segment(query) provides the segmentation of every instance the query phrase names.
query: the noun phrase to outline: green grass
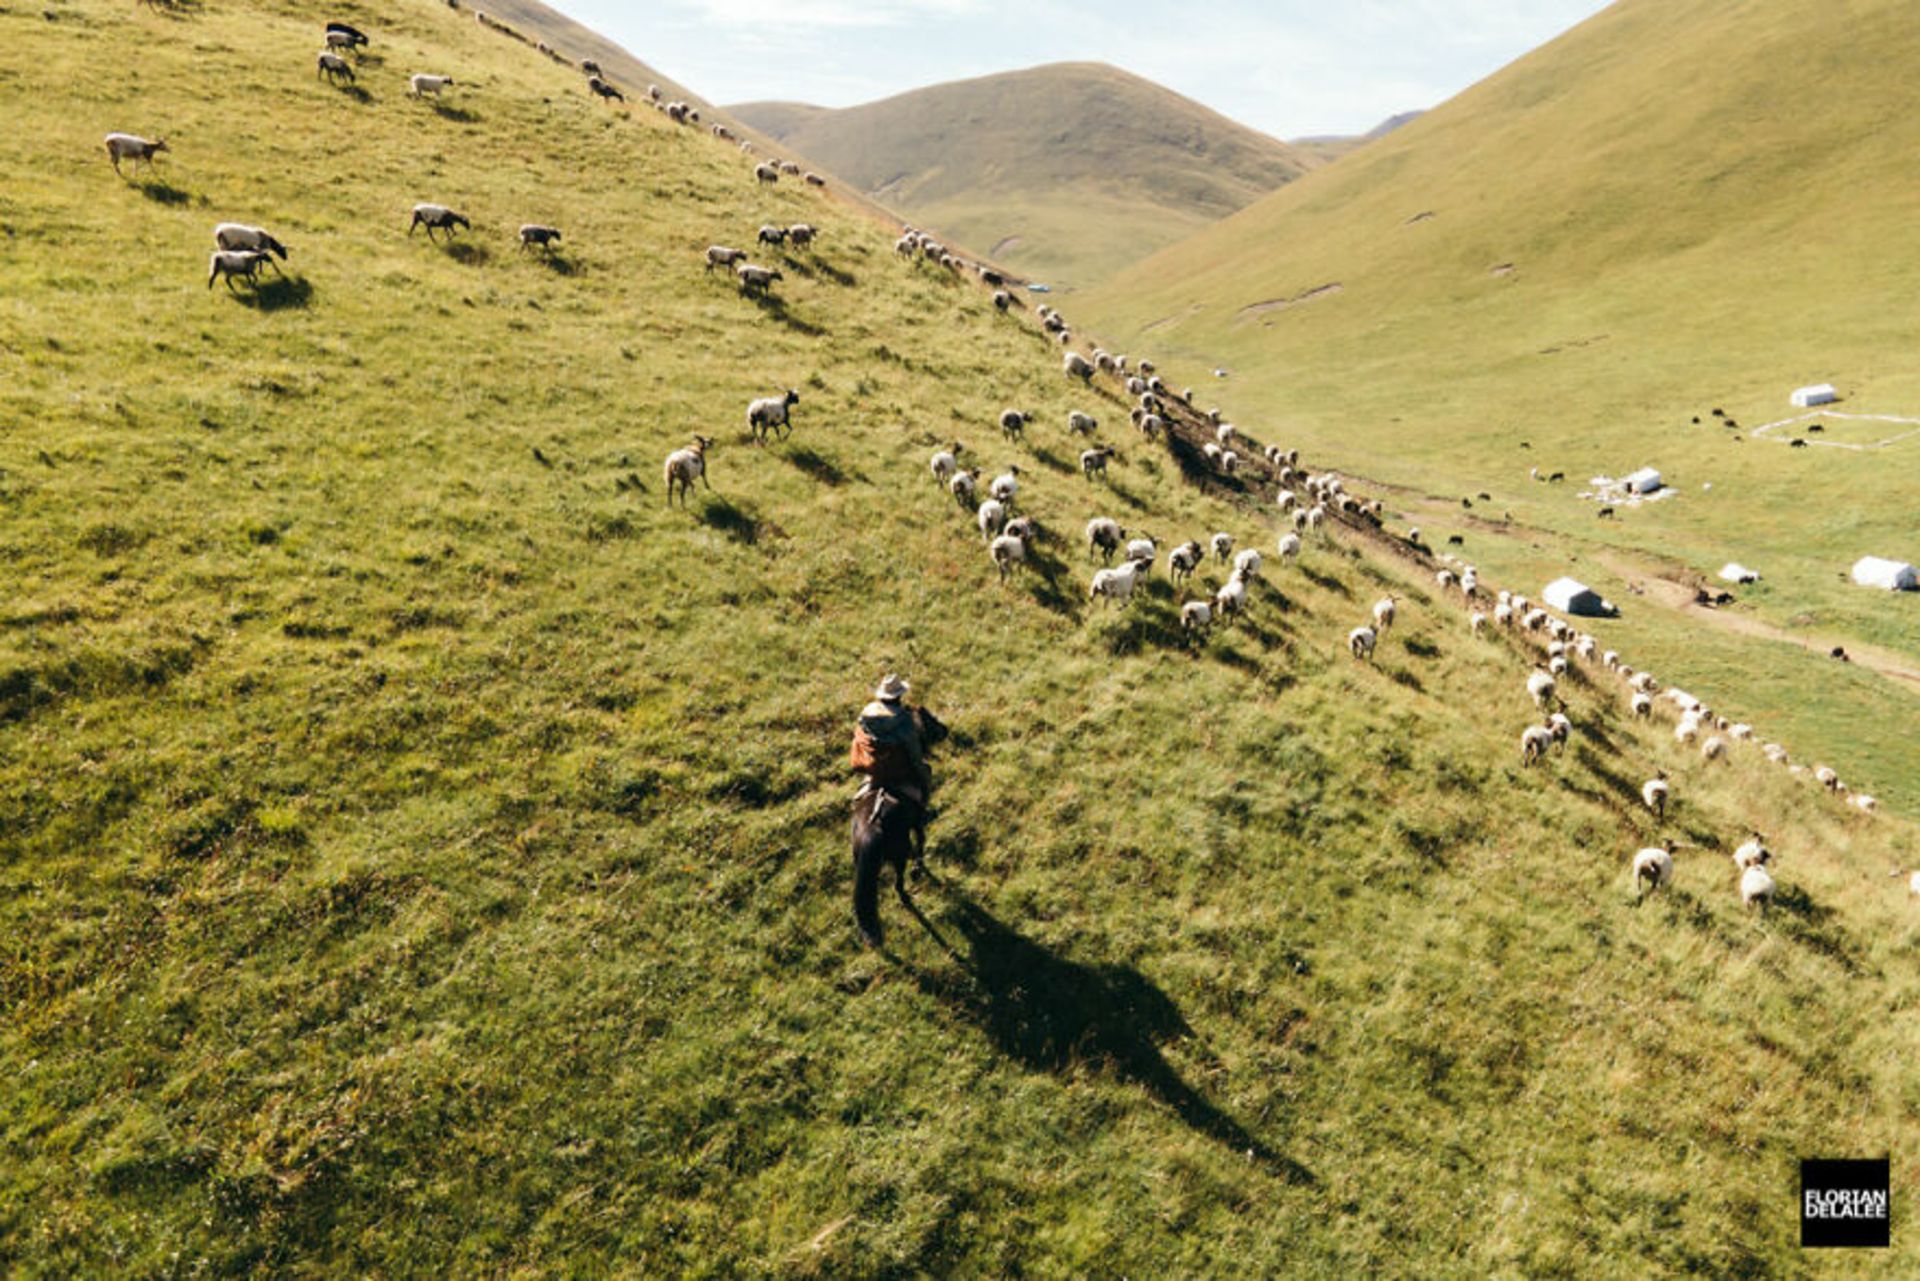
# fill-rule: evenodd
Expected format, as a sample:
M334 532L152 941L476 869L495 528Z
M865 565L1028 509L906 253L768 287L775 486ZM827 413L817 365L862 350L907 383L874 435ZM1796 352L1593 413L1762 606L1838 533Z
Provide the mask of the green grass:
M1562 569L1624 548L1707 576L1736 559L1766 575L1738 608L1773 627L1920 656L1920 596L1891 597L1849 585L1843 574L1863 554L1920 559L1914 524L1920 435L1878 452L1789 448L1745 433L1789 414L1788 392L1809 381L1837 381L1852 412L1920 415L1910 324L1896 300L1920 281L1920 253L1909 227L1907 161L1920 135L1898 67L1917 36L1907 6L1876 0L1851 6L1846 24L1814 0L1750 0L1737 4L1626 0L1438 109L1128 272L1073 307L1074 317L1160 354L1178 382L1205 382L1237 419L1408 493L1407 514L1429 533L1467 531L1470 555L1502 568L1526 563L1534 590ZM1919 708L1906 685L1862 692L1852 674L1804 665L1776 725L1912 807L1920 765L1908 728ZM1765 646L1725 664L1692 661L1702 624L1657 617L1616 591L1631 616L1608 634L1660 641L1679 661L1660 672L1732 706L1747 698L1746 668L1778 673ZM1601 522L1575 492L1588 477L1619 474L1656 464L1681 496ZM1518 547L1466 522L1459 498L1489 492L1475 515L1511 513L1527 530ZM1344 289L1309 306L1249 314L1246 308L1338 281ZM1781 66L1819 82L1846 92L1784 90ZM1574 482L1553 487L1528 480L1533 466ZM1204 376L1218 364L1233 371L1224 385ZM1716 406L1741 426L1718 427Z
M1090 285L1248 204L1313 167L1314 161L1284 143L1260 134L1148 81L1105 64L1063 63L937 85L839 111L781 102L740 104L728 110L923 226L1056 288Z
M648 113L608 113L566 72L435 2L338 10L376 36L358 100L313 81L314 17L294 3L221 3L179 19L117 3L0 14L0 106L15 127L0 163L0 535L10 573L0 626L0 1262L19 1275L750 1274L1797 1273L1794 1159L1915 1146L1915 917L1888 868L1917 860L1909 824L1855 815L1746 753L1712 771L1622 719L1616 691L1573 681L1574 749L1525 777L1514 764L1528 654L1505 639L1476 642L1415 566L1343 530L1269 577L1249 621L1196 654L1179 647L1163 578L1123 617L1087 609L1077 527L1104 509L1169 541L1225 527L1270 548L1266 514L1185 484L1174 458L1125 436L1110 495L1074 474L1057 348L936 270L894 258L889 230L801 189L757 190L738 151ZM898 667L951 725L921 926L888 901L889 953L859 950L848 911L846 732L874 677ZM1058 532L1035 571L1002 589L969 521L926 480L928 452L957 434L990 466L1022 464L1025 505ZM261 307L203 287L209 227L222 217L263 221L292 246L288 285ZM804 216L823 234L764 305L697 269L701 248ZM1629 794L1658 765L1675 773L1682 868L1672 896L1635 908L1625 859L1656 832ZM1739 911L1726 850L1757 822L1781 849L1782 904L1764 924ZM712 492L669 512L658 462L696 430L716 438ZM116 180L97 150L110 127L171 136L154 188ZM802 390L790 443L746 444L745 401L783 385ZM1376 667L1354 665L1340 638L1386 590L1406 599ZM448 200L476 221L455 251L403 234L417 199ZM514 252L511 228L532 218L566 229L562 266ZM420 66L472 81L437 111L400 91ZM1026 445L1003 445L989 424L1016 402L1039 415ZM1848 1265L1911 1272L1914 1242Z

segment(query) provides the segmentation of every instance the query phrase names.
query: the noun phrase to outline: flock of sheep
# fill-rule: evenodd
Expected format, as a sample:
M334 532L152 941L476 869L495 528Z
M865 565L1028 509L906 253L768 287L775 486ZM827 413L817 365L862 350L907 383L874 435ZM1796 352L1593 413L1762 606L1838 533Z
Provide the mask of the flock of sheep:
M1729 722L1680 689L1666 689L1551 613L1505 590L1486 598L1474 567L1436 571L1441 595L1458 590L1476 637L1495 627L1546 640L1544 656L1527 678L1526 694L1544 719L1522 731L1521 767L1537 766L1576 733L1559 690L1576 660L1612 672L1625 684L1632 716L1651 718L1657 694L1678 709L1674 740L1714 762L1756 738L1752 726ZM1202 414L1192 408L1193 391L1170 392L1151 363L1095 348L1085 355L1072 348L1073 332L1059 312L1044 304L1036 310L1042 329L1064 347L1063 375L1090 387L1096 376L1113 377L1131 400L1130 423L1148 441L1170 435L1176 407L1213 436L1198 450L1207 467L1227 478L1241 470L1241 448L1253 448L1215 409ZM1194 643L1244 612L1266 562L1261 552L1223 531L1173 547L1166 556L1168 579L1184 591L1179 613L1183 633ZM973 518L1002 581L1022 567L1041 528L1018 510L1021 468L1011 464L978 494L981 473L960 463L966 446L956 440L931 455L930 474ZM1382 505L1350 495L1340 475L1302 471L1297 452L1268 447L1261 453L1277 488L1273 504L1291 523L1274 548L1281 562L1299 559L1307 536L1323 529L1332 514L1380 528ZM1152 573L1161 551L1151 535L1133 536L1112 517L1096 514L1084 527L1089 559L1102 562L1089 582L1088 600L1123 608ZM287 247L261 227L225 221L217 226L208 282L248 280L287 257ZM1002 274L986 264L969 264L928 233L907 226L895 247L902 257L930 262L956 274L971 270L993 292L992 305L1004 314L1014 305ZM1742 903L1763 911L1774 896L1773 853L1757 833L1734 854ZM698 435L663 461L668 503L684 502L696 482L711 490L707 474L712 439ZM799 393L791 389L749 404L746 424L755 441L787 437ZM705 267L730 269L744 292L764 291L783 278L776 268L750 262L744 250L715 244L705 251ZM1399 600L1388 595L1347 636L1347 649L1356 661L1370 662L1398 614ZM1655 892L1673 879L1676 840L1636 852L1631 870L1637 891ZM367 45L368 36L342 23L329 23L320 74L354 78L344 55ZM114 132L106 137L106 151L117 173L127 160L137 169L169 149L165 140ZM425 202L414 207L409 228L451 234L472 222L448 206ZM818 234L809 223L761 226L757 243L776 248L810 245ZM1865 814L1877 809L1874 797L1850 792L1831 768L1817 766L1811 777ZM1644 806L1664 822L1673 791L1664 770L1640 789ZM1116 448L1092 444L1079 457L1087 481L1103 479ZM649 86L648 101L679 123L698 123L698 112ZM520 227L521 249L550 249L562 233L541 223ZM1221 585L1194 596L1191 579L1208 560L1229 569ZM1022 440L1032 414L1009 407L998 418L1005 439ZM1096 417L1076 408L1066 417L1069 436L1089 439L1100 427ZM596 96L624 100L595 63L580 63ZM416 75L409 80L414 96L437 94L454 83L451 77ZM789 161L758 163L755 182L770 183L800 170ZM1765 758L1805 775L1777 742L1762 746ZM1416 528L1404 538L1408 548L1425 553ZM715 138L734 140L730 130L715 124ZM1910 886L1920 895L1920 871Z

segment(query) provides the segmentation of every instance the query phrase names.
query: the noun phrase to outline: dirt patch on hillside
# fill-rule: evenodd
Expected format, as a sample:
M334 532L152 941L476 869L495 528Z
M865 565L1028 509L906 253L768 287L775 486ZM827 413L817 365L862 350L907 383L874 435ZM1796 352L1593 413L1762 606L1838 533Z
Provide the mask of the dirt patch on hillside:
M1243 307L1238 314L1243 318L1252 318L1330 297L1344 291L1344 285L1340 282L1332 282L1303 292L1290 298L1267 300Z
M1505 263L1499 264L1490 269L1490 275L1497 277L1502 277L1510 275L1514 273L1516 269L1515 263Z
M997 258L1018 248L1023 244L1023 238L1019 234L1003 238L990 248L988 257Z

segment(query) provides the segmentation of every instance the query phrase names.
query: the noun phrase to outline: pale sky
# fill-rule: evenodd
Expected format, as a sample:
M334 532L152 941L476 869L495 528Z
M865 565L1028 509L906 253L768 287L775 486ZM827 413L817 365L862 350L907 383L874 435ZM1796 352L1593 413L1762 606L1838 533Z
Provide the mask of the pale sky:
M1102 61L1154 80L1245 124L1282 138L1363 132L1396 112L1433 106L1605 7L1608 0L1214 0L1190 5L1124 0L600 0L547 0L699 95L719 104L772 98L846 107L933 83L1059 61Z

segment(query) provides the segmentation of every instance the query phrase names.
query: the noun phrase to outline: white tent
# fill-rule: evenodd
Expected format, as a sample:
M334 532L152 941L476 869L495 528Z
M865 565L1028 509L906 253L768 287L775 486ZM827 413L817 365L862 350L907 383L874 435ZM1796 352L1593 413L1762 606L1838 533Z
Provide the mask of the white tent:
M1800 388L1793 392L1790 399L1793 406L1801 408L1807 408L1836 402L1839 398L1835 387L1831 384L1819 384Z
M1646 467L1627 476L1622 482L1628 492L1635 494L1648 494L1660 490L1663 486L1662 473L1651 467Z
M1590 616L1608 616L1618 613L1616 609L1596 592L1578 581L1563 577L1548 585L1541 596L1549 606L1566 614Z
M1731 583L1744 584L1758 581L1760 577L1759 573L1736 562L1728 562L1719 572L1719 577L1723 580Z
M1920 590L1920 576L1912 564L1870 556L1859 560L1852 569L1852 578L1856 584L1888 590Z

